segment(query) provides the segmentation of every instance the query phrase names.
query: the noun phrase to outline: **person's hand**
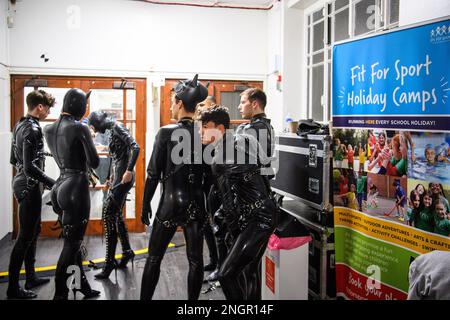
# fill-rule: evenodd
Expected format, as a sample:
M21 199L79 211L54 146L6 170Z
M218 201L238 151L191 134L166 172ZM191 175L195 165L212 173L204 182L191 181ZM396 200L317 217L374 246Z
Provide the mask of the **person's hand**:
M391 158L391 153L389 148L385 148L384 150L383 148L381 155L380 155L382 160L390 160Z
M110 187L111 183L110 180L106 180L104 185L102 189L103 191L107 191Z
M127 170L122 177L122 181L121 182L122 184L126 184L130 182L132 180L133 176L133 175L132 171L129 171Z
M142 209L141 220L141 221L143 224L149 226L150 224L150 220L152 216L152 213L151 208L149 204L145 205L145 203Z

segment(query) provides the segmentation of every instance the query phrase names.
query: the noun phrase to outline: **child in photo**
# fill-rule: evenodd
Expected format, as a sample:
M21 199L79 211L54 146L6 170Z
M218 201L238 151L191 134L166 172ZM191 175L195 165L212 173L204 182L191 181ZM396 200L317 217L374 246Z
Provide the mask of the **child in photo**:
M419 217L421 206L421 200L420 202L421 197L419 193L415 190L412 190L410 193L409 202L409 206L407 210L407 217L408 225L412 226L417 224L417 222L416 222Z
M386 135L384 132L380 132L378 135L378 141L375 146L374 150L371 156L371 161L373 162L378 156L381 152L383 150L387 147L386 144Z
M434 207L435 207L434 224L434 233L435 233L446 236L450 236L450 221L448 218L448 212L445 206L445 203L440 199L436 199Z
M361 167L364 171L364 167L366 159L366 152L364 148L363 149L362 144L360 141L358 148L359 165L360 169Z
M426 189L423 184L417 184L414 190L418 192L419 196L422 197L426 190Z
M348 177L345 176L347 175L341 174L339 184L339 195L344 195L348 193L349 191L348 184L349 182ZM344 206L347 206L348 203L348 199L345 197L343 198Z
M344 158L345 152L345 146L342 144L341 143L339 138L336 138L334 141L333 152L335 163L335 167L340 168L342 168L342 162Z
M428 165L435 165L436 163L436 153L434 148L432 144L427 144L425 147L424 153L425 159Z
M418 216L416 220L415 221L415 227L419 229L424 231L433 232L434 230L434 221L432 203L433 205L433 195L431 191L427 190L423 195L421 208Z
M362 211L363 201L367 199L366 194L366 189L367 177L363 175L362 169L361 166L359 172L358 170L357 187L356 185L357 193L358 207L360 211Z
M367 194L368 202L368 208L373 208L371 209L378 207L378 190L376 186L377 185L372 184L369 189L368 196Z
M354 156L354 152L353 148L351 144L349 144L347 148L347 153L348 167L349 169L353 169Z
M405 216L406 194L398 179L396 179L393 184L395 187L395 195L396 199L395 206L391 209L392 210L388 213L383 214L386 216L390 216L394 210L395 208L396 210L396 216L394 216L400 220L400 221L404 221L405 217Z
M379 153L376 160L371 163L368 170L372 170L374 166L378 163L380 167L378 173L379 174L385 174L393 176L406 176L407 168L407 149L405 141L401 142L401 138L400 134L396 134L390 141L390 151L387 147Z
M441 184L439 183L438 183L433 182L429 183L429 189L431 192L433 197L433 201L435 201L439 199L443 201L443 202L446 207L447 212L450 211L450 206L448 201L445 196L443 192L443 188Z
M347 206L349 208L356 210L358 209L358 205L355 192L356 192L356 188L354 184L351 184L350 187L350 191L345 194L339 195L337 196L340 198L347 198L348 203Z

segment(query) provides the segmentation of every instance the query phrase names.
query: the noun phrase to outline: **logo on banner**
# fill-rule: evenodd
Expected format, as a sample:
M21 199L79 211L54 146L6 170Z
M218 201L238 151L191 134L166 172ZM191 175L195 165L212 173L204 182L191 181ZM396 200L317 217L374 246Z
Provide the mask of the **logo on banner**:
M441 43L446 42L450 40L450 25L446 26L448 25L443 24L438 26L434 28L430 31L430 42L433 43Z

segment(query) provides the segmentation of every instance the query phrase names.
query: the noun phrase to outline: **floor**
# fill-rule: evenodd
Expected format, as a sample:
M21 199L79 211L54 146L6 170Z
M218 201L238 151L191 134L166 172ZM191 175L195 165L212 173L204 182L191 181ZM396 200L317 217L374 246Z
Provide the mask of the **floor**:
M188 265L185 252L186 248L182 232L177 232L172 240L173 246L169 248L162 262L160 279L154 295L154 300L187 300L187 279ZM101 291L101 296L95 299L102 300L139 300L142 274L145 263L146 254L138 254L134 262L134 267L129 262L128 269L117 271L117 282L113 271L109 280L95 280L94 275L100 271L90 266L86 266L86 274L93 289ZM36 267L49 266L55 265L62 248L62 239L42 238L38 243ZM88 251L87 260L103 258L105 250L104 242L100 236L85 237L85 245ZM34 290L38 295L38 300L51 300L54 293L54 270L40 271L40 275L51 278L50 283ZM224 300L225 298L220 287L216 287L209 283L204 283L199 300ZM7 240L0 245L0 274L8 269L9 257L15 241ZM134 250L145 249L148 243L148 233L130 234L130 240ZM7 277L0 277L0 300L6 299ZM208 250L204 244L204 264L209 262ZM82 299L82 294L78 293L76 299ZM205 272L205 277L210 273ZM68 298L73 299L72 294ZM21 284L25 284L22 279ZM120 253L120 247L117 252Z

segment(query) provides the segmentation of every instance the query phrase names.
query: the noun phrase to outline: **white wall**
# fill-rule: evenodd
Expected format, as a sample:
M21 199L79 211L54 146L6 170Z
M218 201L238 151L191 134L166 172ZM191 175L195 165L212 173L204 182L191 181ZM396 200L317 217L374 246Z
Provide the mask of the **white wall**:
M8 41L8 31L6 22L7 8L7 4L6 0L1 0L0 3L0 111L0 150L3 150L2 157L0 157L0 182L0 240L9 232L12 231L12 195L11 182L12 170L9 163L10 141L11 137L10 130L10 108L9 85L10 81L7 66L9 62Z
M418 23L424 21L438 18L448 16L450 15L450 1L446 0L429 0L425 1L421 0L400 0L399 23L400 26L404 26L409 24Z
M266 72L267 18L267 11L200 8L196 7L155 5L137 1L113 0L24 0L16 3L15 27L11 30L11 66L16 67L86 69L95 70L110 70L155 71L165 73L189 73L264 76ZM46 63L39 57L44 53L50 60ZM41 12L43 18L36 19L36 12Z
M279 3L274 3L274 7L268 12L268 20L267 39L268 43L266 55L267 55L267 66L268 74L266 84L264 89L267 95L268 103L265 111L267 115L271 120L275 131L281 131L283 128L283 116L284 112L283 107L283 95L282 91L277 90L276 84L278 73L282 74L283 70L282 50L283 40L282 16L283 6Z
M20 0L15 4L14 25L10 30L10 48L7 52L11 58L8 62L10 74L35 74L143 77L147 78L147 134L146 153L149 158L155 133L159 126L159 103L152 104L153 94L152 85L156 84L155 78L182 77L190 77L195 73L199 73L201 78L254 80L265 81L267 76L267 21L268 11L244 10L154 5L137 1L119 0ZM10 119L5 109L0 109L0 119ZM40 58L43 53L49 59L48 63ZM11 199L11 191L5 197ZM5 136L5 141L9 141L10 136ZM7 0L0 0L6 4Z

